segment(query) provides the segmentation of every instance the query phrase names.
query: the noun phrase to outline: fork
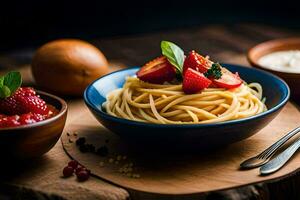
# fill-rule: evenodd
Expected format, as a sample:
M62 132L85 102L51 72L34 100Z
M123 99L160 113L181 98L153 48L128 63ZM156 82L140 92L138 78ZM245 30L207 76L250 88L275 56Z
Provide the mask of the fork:
M293 130L289 132L284 136L276 142L266 149L261 153L251 158L246 160L240 164L240 167L245 169L248 168L253 168L261 166L268 162L274 153L284 144L292 137L297 134L300 130L300 127L298 127Z
M278 155L267 163L263 165L260 169L260 174L263 175L267 175L275 172L285 165L288 161L300 147L300 139L299 137L296 141L285 150Z

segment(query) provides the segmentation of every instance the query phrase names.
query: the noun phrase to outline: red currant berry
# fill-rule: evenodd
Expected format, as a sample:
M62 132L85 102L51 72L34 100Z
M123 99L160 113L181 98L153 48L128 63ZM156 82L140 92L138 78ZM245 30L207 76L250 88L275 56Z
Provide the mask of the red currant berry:
M67 166L63 169L63 173L64 177L69 177L73 175L74 169L72 167L68 166Z
M77 176L78 181L80 181L80 182L88 180L90 175L88 171L84 170L81 171L76 174Z
M88 170L84 167L79 165L75 171L76 176L80 171Z
M74 170L77 169L78 165L78 162L75 160L71 160L68 164L68 166L72 167Z

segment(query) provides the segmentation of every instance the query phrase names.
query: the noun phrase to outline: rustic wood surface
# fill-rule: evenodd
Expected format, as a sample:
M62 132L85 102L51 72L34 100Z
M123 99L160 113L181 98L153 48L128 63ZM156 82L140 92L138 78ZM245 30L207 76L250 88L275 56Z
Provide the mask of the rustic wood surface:
M272 39L294 36L300 36L300 31L262 25L252 24L236 24L234 25L211 25L207 26L138 35L111 38L99 39L91 41L102 50L109 60L117 66L128 66L141 65L147 60L157 56L159 53L159 43L162 39L174 41L187 50L195 49L204 54L209 54L214 60L231 63L249 65L246 60L245 54L248 49L260 42ZM130 197L132 199L176 199L176 197L151 195L152 194L123 189L99 179L93 178L82 184L78 184L74 178L66 179L61 179L61 169L67 163L69 159L62 149L61 143L57 143L55 147L48 153L42 157L28 163L17 163L15 166L8 164L1 166L11 169L6 173L0 174L0 199L11 197L22 199L116 199L125 199ZM300 199L300 193L297 188L300 186L300 179L298 174L294 174L289 177L271 183L257 184L223 191L206 193L202 195L193 195L185 197L180 197L180 199ZM28 65L36 48L32 47L3 53L0 56L0 66L3 70L14 69L20 69L25 77L25 84L32 85L32 79L30 71L28 69ZM72 99L72 104L81 103L82 99Z
M239 164L246 159L259 153L300 124L300 114L297 108L289 102L278 116L266 127L255 135L243 141L228 146L210 153L200 153L182 152L179 154L161 152L155 152L155 144L151 152L145 152L145 149L137 148L133 148L131 144L127 144L116 135L109 131L104 127L100 125L83 103L72 107L77 116L65 126L65 132L62 138L64 148L73 159L80 161L83 165L88 167L95 175L128 189L150 193L173 195L180 195L196 193L202 193L249 185L255 183L275 180L294 173L298 170L300 163L300 154L294 156L292 161L287 164L278 172L268 176L259 176L258 169L246 170L239 170ZM82 153L74 142L80 137L85 137L88 143L92 144L96 147L107 146L110 153L106 156L100 156L94 153ZM121 167L129 163L133 163L133 169L132 174L138 173L142 177L138 178L130 178L125 174L118 171ZM127 155L126 160L121 159L117 160L118 156ZM75 137L73 133L79 134ZM112 163L108 161L114 159ZM109 140L107 144L104 141Z

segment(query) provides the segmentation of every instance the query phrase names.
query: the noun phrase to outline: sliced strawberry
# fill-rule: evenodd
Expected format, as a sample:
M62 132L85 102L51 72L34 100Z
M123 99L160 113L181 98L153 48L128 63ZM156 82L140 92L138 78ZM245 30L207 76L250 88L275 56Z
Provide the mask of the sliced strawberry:
M236 73L234 74L225 68L222 68L222 75L220 79L214 79L213 82L216 85L221 88L231 89L234 88L239 87L242 83L243 82L241 78L240 78L238 73Z
M162 83L171 81L175 78L176 74L176 71L174 67L170 64L165 56L161 56L147 63L137 72L137 76L140 80L151 83L162 84Z
M184 75L187 69L190 68L191 68L202 73L205 73L210 67L210 62L205 58L193 50L189 54L186 58L184 62L183 71L183 75Z
M212 81L204 76L203 74L191 68L188 68L184 76L183 83L183 91L187 94L193 94L198 92L202 90L203 89L208 88Z

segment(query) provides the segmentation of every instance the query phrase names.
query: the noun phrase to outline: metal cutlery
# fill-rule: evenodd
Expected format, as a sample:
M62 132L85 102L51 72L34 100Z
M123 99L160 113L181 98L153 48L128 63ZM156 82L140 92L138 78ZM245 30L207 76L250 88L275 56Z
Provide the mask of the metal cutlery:
M262 175L266 175L274 172L280 169L292 156L299 148L300 146L300 139L299 137L296 141L285 150L279 154L274 158L267 163L263 165L260 169L260 174Z
M265 150L261 153L251 158L246 160L240 164L240 167L246 169L258 167L263 165L267 163L275 152L292 137L297 134L300 130L300 127L298 127L288 133L283 137ZM299 147L295 144L296 142L295 143L279 155L283 154L282 156L277 159L283 159L282 162L278 160L277 162L272 160L273 166L275 166L279 167L278 169L291 157L298 148ZM270 165L267 165L267 167L264 167L263 172L267 173L268 169L272 168L270 163ZM284 160L285 162L281 165L279 164L283 162ZM300 144L300 139L297 140L298 141L299 140L299 146ZM291 149L288 151L286 150ZM282 153L287 152L284 154Z

